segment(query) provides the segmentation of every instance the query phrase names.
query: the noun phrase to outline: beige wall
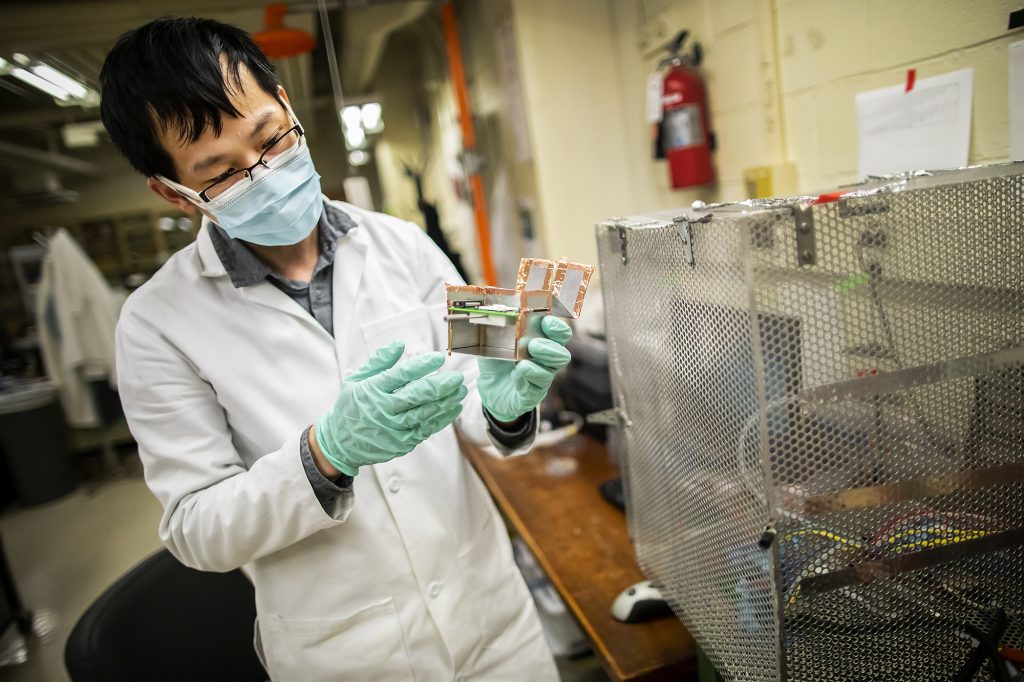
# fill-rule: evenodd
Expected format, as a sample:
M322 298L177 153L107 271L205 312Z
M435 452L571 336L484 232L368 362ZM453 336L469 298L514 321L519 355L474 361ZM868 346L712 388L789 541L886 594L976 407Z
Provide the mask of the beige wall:
M526 92L526 110L533 141L539 215L548 254L594 259L593 223L609 216L689 205L694 200L735 200L747 197L741 177L745 168L791 162L796 168L796 191L810 192L857 179L857 149L854 95L860 91L902 83L908 68L916 68L919 79L967 67L974 68L974 101L970 163L1001 161L1008 157L1007 45L1024 37L1024 32L1006 33L1007 14L1020 3L1006 0L873 0L857 3L817 0L512 0ZM670 190L665 163L651 160L650 130L644 119L646 79L660 57L652 49L684 27L703 43L711 116L719 145L715 158L718 186L682 191Z
M973 111L969 162L973 164L1008 160L1008 44L1024 39L1024 33L1006 31L1008 13L1020 8L1020 2L1008 0L872 0L860 3L812 0L781 0L777 2L778 49L785 111L788 156L797 163L801 190L810 191L857 179L857 151L854 97L857 92L904 83L907 69L916 67L918 80L968 67L974 70Z
M570 0L554 3L537 0L513 0L526 93L526 108L534 144L540 220L550 255L565 255L585 261L597 259L591 231L597 221L615 215L686 205L697 199L708 201L743 197L742 168L777 163L785 159L777 92L771 4L752 0L669 2L622 0ZM653 161L650 127L645 121L645 81L663 56L655 48L684 26L704 44L706 58L705 68L713 123L719 138L717 159L718 187L681 191L670 190L664 162Z
M596 263L596 247L590 231L595 221L622 212L636 192L628 161L631 140L626 134L626 107L621 90L616 20L613 3L588 0L512 0L527 122L532 142L536 189L537 221L542 232L542 243L546 255Z

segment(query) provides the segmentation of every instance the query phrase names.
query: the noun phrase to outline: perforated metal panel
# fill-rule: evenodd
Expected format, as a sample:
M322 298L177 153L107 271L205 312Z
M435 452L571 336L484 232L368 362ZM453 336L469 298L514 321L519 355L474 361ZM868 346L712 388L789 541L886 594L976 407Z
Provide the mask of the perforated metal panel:
M630 522L641 563L727 680L920 680L991 679L978 642L1000 643L1006 656L1024 656L1024 308L1024 165L1013 164L880 182L830 201L773 200L609 221L597 229L616 406L621 414Z

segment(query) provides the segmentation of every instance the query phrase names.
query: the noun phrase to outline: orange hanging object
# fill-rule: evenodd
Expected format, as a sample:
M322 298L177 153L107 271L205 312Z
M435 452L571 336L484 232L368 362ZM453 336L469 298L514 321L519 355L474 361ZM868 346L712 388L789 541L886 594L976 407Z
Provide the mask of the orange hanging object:
M443 30L448 56L450 77L454 86L462 131L464 152L471 158L475 153L476 141L463 64L455 9L450 1L445 1L440 6ZM468 173L475 218L483 282L488 285L495 285L497 280L495 267L492 255L488 212L482 179L474 165Z
M281 58L295 56L311 52L316 47L316 40L311 34L299 29L284 27L284 18L289 6L283 3L267 4L265 10L265 29L251 36L267 57L272 58Z

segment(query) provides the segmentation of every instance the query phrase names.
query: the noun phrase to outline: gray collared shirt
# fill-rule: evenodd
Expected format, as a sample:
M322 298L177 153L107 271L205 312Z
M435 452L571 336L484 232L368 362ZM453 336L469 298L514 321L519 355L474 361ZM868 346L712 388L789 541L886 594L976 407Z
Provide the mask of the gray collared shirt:
M252 286L267 280L295 301L334 337L333 316L333 269L338 240L354 227L355 223L347 213L325 201L318 227L320 253L309 282L296 281L281 276L261 261L239 241L230 238L222 228L214 224L209 232L215 249L233 285L237 288ZM336 518L349 499L344 493L351 488L353 478L343 474L335 481L328 479L316 467L308 441L308 428L300 440L300 453L304 469L318 500L326 513ZM500 424L484 409L490 436L511 451L532 434L537 411L532 411L512 424Z
M333 265L338 239L355 226L354 221L343 211L325 202L318 226L320 254L309 282L296 281L281 276L261 261L239 241L231 239L223 229L213 224L211 235L214 247L235 288L247 287L268 280L291 298L310 314L333 336Z

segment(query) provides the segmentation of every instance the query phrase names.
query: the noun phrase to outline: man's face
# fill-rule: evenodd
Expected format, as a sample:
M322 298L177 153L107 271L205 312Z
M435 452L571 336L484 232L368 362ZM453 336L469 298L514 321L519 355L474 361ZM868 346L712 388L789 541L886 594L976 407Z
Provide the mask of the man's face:
M197 141L190 143L182 138L178 130L159 127L159 141L172 159L178 183L198 192L202 191L232 170L246 168L257 162L267 145L294 125L286 108L275 98L262 90L245 67L240 65L241 89L232 89L230 96L231 102L240 113L239 117L221 115L221 130L219 136L209 125ZM148 186L166 200L185 212L192 212L196 206L155 178L149 178ZM279 95L283 101L288 102L284 89L279 87Z

